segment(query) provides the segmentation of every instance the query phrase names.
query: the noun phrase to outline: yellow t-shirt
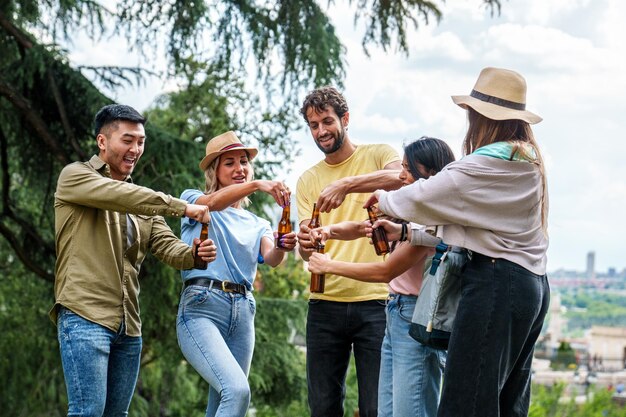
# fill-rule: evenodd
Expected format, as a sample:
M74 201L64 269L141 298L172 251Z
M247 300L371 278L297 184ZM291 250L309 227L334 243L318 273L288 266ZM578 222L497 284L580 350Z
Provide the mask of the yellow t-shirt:
M311 218L313 205L317 200L324 187L334 181L345 177L369 173L383 169L388 164L399 160L398 154L391 146L383 144L358 145L356 150L348 159L337 165L330 165L323 160L303 173L297 183L296 196L299 224L303 221ZM367 283L331 274L326 274L325 289L324 293L313 293L309 298L346 302L362 301L380 299L385 299L388 294L388 287L386 283ZM352 241L330 240L326 242L325 251L332 259L350 262L373 262L382 261L383 257L376 255L374 247L370 245L367 238L360 238ZM368 218L367 213L363 206L370 193L354 193L347 195L343 203L337 208L328 213L320 213L320 220L322 225L328 225L347 220L363 221Z

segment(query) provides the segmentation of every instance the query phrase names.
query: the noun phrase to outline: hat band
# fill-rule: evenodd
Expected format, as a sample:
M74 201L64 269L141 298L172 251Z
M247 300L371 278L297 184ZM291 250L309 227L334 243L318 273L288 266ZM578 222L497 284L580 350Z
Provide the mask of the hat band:
M235 143L228 145L219 150L222 151L226 151L235 148L244 147L244 145L240 143Z
M525 110L525 103L519 103L503 99L493 96L481 93L475 90L471 91L470 96L482 101L498 105L504 107L516 110Z

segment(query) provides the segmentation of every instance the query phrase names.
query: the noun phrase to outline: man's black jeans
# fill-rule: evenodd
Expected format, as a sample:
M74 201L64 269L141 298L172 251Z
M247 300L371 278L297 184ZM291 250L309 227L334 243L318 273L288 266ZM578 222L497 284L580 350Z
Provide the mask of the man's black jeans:
M352 348L354 347L355 360L359 393L359 417L375 417L377 413L378 383L380 364L380 352L386 324L385 300L377 300L358 302L338 302L312 299L309 303L307 322L307 366L308 400L312 417L344 417L343 402L345 395L345 380Z

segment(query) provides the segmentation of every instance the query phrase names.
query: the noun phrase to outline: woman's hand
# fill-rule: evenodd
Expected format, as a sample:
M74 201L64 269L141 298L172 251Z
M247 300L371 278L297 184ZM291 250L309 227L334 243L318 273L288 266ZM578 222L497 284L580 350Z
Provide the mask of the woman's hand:
M291 232L286 234L285 234L280 238L281 246L277 247L278 250L287 251L293 251L296 245L297 241L295 232ZM274 238L277 239L278 237L278 232L274 230Z
M363 208L367 208L379 202L379 198L383 191L384 190L375 190L370 196L366 202L363 206Z
M317 253L313 253L310 257L308 263L308 270L313 273L320 274L324 274L328 273L328 266L331 261L330 257L326 254Z
M319 241L324 244L327 240L332 238L331 235L331 226L323 226L318 228L312 229L309 232L310 240L313 242Z
M259 190L269 194L274 198L278 205L284 207L290 203L290 191L284 182L279 181L267 180L257 180L258 188Z
M401 236L402 224L398 223L395 223L385 219L379 219L373 224L373 228L381 227L385 230L388 241L392 241L399 240L400 236ZM367 236L371 238L371 231Z

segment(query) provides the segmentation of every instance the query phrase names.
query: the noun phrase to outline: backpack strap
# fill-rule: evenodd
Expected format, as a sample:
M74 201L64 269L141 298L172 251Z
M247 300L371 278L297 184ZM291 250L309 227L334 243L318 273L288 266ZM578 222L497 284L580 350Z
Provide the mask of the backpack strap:
M449 247L448 245L442 242L436 245L436 252L432 259L432 261L429 273L434 276L440 264L445 253L448 251Z

